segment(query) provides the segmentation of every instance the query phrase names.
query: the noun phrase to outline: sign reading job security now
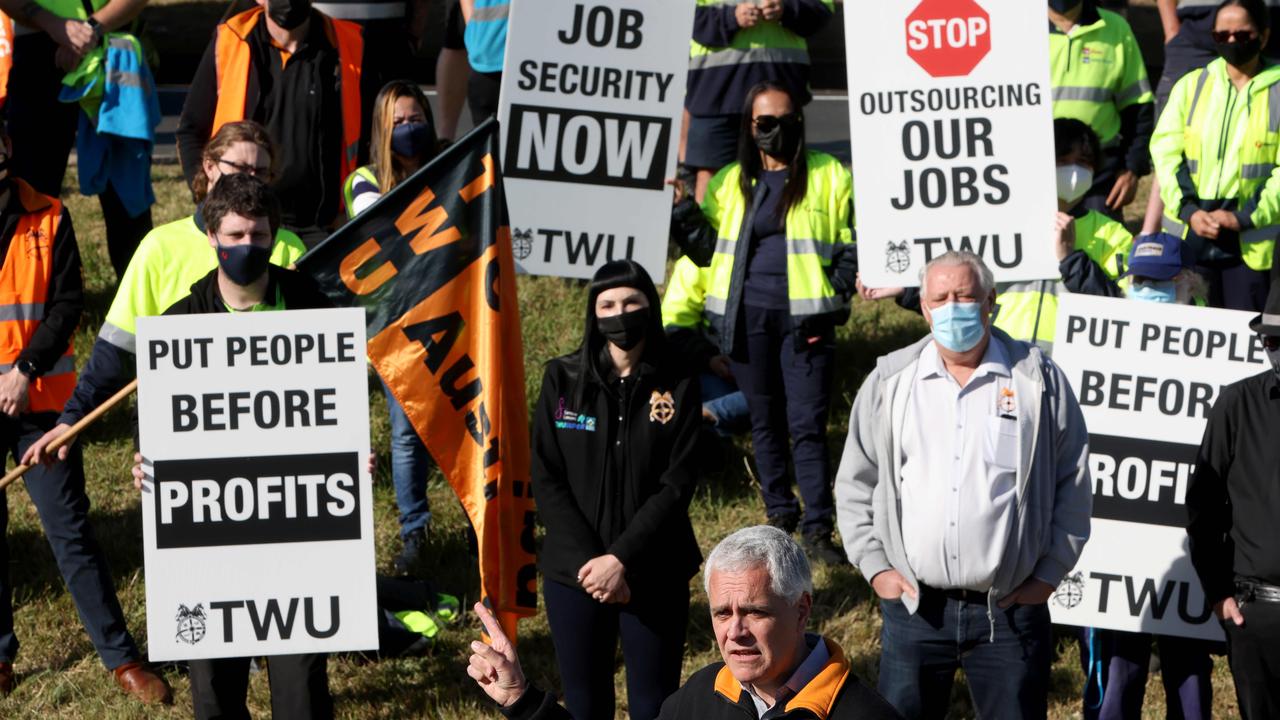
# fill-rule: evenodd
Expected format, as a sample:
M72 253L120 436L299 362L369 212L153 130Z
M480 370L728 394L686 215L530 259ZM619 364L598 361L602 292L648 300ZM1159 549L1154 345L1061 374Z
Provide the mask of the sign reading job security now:
M1000 282L1058 277L1058 263L1052 251L1051 231L1056 202L1047 23L1043 5L1022 0L897 0L857 3L857 12L845 12L851 138L861 280L870 287L916 286L924 263L949 250L969 250L981 256Z
M371 479L366 471L369 443L364 312L358 308L140 318L138 324L139 427L142 456L150 478L142 492L149 656L155 661L376 649L377 639Z
M1252 313L1066 294L1060 297L1054 359L1070 381L1090 430L1090 468L1093 486L1093 516L1091 536L1078 563L1049 601L1054 623L1210 639L1223 638L1189 558L1186 499L1207 417L1223 386L1270 368L1260 342L1248 327Z
M504 181L517 269L532 274L588 278L606 261L628 258L640 262L658 283L665 273L672 190L664 182L674 174L687 71L694 2L639 2L624 0L541 0L511 3L500 106Z

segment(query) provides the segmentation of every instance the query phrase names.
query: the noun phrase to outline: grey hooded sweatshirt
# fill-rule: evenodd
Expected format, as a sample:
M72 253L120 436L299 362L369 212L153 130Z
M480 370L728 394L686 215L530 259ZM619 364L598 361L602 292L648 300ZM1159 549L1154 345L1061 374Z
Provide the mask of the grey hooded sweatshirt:
M1016 519L989 597L989 606L1032 576L1056 587L1075 564L1089 535L1093 497L1088 468L1088 432L1075 396L1059 368L1035 345L1014 340L998 328L991 328L991 342L1002 342L1012 368L1012 387L1018 400L1017 432L1020 451L1016 476ZM903 426L920 353L933 337L929 336L914 344L882 357L859 390L853 406L848 435L835 482L837 520L847 554L868 581L883 570L896 569L914 588L920 585L907 561L902 532L900 492ZM919 602L905 595L901 598L909 612L915 613Z

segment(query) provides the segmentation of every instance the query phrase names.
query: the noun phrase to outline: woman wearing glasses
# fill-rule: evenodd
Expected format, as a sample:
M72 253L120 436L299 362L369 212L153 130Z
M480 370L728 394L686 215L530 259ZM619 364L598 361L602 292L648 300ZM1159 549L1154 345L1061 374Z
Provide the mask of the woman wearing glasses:
M844 557L831 541L834 517L826 428L835 350L835 329L849 318L848 300L855 288L856 260L853 243L852 181L850 173L835 157L805 149L803 113L783 86L770 82L758 84L748 93L742 116L738 159L713 177L700 207L692 200L681 181L671 181L676 186L673 228L686 253L698 264L711 267L705 305L713 337L731 361L731 373L747 399L751 418L753 446L768 523L792 533L799 526L810 558L835 563ZM804 505L803 519L786 472L790 453Z
M1212 35L1219 58L1200 70L1187 74L1175 85L1152 138L1151 151L1165 209L1164 231L1186 238L1195 263L1209 282L1209 303L1215 307L1260 311L1267 295L1276 235L1280 228L1280 176L1276 172L1280 131L1280 66L1260 55L1269 38L1267 4L1262 0L1228 0L1217 7Z
M38 456L38 451L134 378L136 317L161 315L173 303L189 294L192 285L219 266L214 252L210 250L200 205L220 177L245 172L270 182L276 149L265 129L253 120L225 124L204 148L200 173L194 178L192 190L197 203L195 214L152 229L142 240L129 263L74 392L56 426L33 446L32 457ZM282 267L292 265L306 249L296 234L282 228L277 232L270 262Z

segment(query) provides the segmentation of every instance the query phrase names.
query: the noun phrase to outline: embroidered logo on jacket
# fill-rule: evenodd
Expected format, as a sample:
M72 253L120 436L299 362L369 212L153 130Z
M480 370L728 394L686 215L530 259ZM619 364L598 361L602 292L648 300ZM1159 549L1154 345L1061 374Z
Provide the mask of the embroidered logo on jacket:
M574 430L580 430L594 433L596 429L597 418L565 409L565 398L560 398L557 410L554 414L554 424L557 429Z
M649 418L651 422L658 422L665 424L674 418L676 410L674 400L670 392L661 392L658 390L654 390L651 395L649 402L651 406Z

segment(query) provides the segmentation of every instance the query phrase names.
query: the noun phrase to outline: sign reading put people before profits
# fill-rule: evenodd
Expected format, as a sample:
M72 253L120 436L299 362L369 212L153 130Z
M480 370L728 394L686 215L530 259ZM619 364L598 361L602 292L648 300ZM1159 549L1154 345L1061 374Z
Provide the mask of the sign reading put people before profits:
M1090 466L1094 500L1091 536L1079 561L1048 602L1056 623L1208 639L1223 639L1188 555L1186 494L1209 413L1223 386L1270 368L1261 343L1248 328L1252 313L1066 294L1060 297L1054 359L1073 386L1090 432Z
M141 451L150 476L142 495L149 657L155 661L377 649L377 636L371 480L366 469L369 441L364 312L359 308L138 318L138 404Z
M664 278L672 194L664 181L674 174L685 88L694 2L640 3L617 0L511 2L499 114L503 153L502 163L515 260L521 272L588 279L601 264L626 257L642 264L657 283Z
M868 287L917 286L919 270L928 260L950 249L966 249L981 255L999 282L1059 277L1050 237L1056 202L1047 30L1044 6L1022 0L895 0L859 4L857 12L845 12L851 134L860 273Z

